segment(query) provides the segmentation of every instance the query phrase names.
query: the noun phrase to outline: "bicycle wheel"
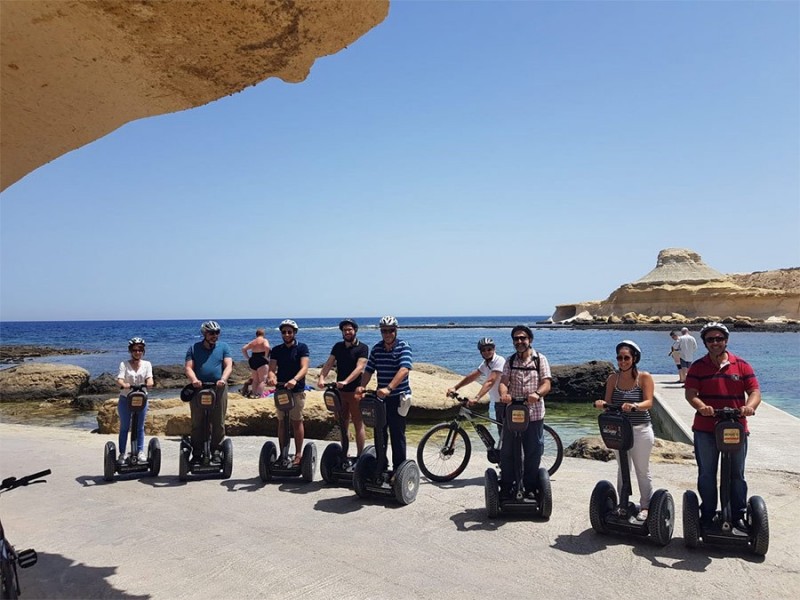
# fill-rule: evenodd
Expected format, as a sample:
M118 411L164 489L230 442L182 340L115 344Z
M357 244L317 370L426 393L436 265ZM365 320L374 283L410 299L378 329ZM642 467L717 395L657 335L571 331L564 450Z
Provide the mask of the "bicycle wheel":
M429 479L436 482L446 482L454 479L463 472L467 465L471 455L471 443L465 431L460 427L452 428L450 423L442 423L435 426L425 433L421 440L417 449L417 462L422 473Z
M562 441L556 431L546 424L544 424L544 430L543 434L544 440L544 446L540 466L547 468L549 476L552 476L558 469L562 462L564 453Z

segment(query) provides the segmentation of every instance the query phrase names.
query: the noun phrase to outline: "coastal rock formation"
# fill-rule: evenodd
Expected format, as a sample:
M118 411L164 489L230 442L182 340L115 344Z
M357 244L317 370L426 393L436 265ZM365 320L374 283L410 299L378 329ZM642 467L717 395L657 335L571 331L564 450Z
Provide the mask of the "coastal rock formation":
M614 370L613 364L606 361L589 361L589 362L576 365L556 365L551 367L551 373L553 377L551 391L547 397L547 401L578 402L584 402L604 397L605 389L605 383L608 377Z
M77 397L80 391L89 382L89 372L77 366L40 363L29 363L0 371L0 401L7 402L11 401L44 400L67 398L73 399Z
M657 462L687 464L693 464L695 460L692 446L681 442L674 442L656 438L651 456L651 462ZM607 462L615 459L613 452L605 446L600 436L585 436L575 441L565 449L564 454L568 457L593 459Z
M111 132L131 120L198 107L273 77L294 83L305 80L315 59L339 52L385 19L388 13L389 0L352 1L348 0L294 0L282 2L254 2L246 0L165 2L104 0L38 0L0 3L0 53L3 57L0 114L2 169L0 173L0 191L43 164Z
M678 324L692 322L699 319L746 323L751 320L796 321L800 319L800 267L741 275L725 275L706 265L698 254L688 249L670 248L659 252L656 268L637 281L619 286L606 300L559 305L551 318L553 322L580 323L604 322L639 323L657 322Z

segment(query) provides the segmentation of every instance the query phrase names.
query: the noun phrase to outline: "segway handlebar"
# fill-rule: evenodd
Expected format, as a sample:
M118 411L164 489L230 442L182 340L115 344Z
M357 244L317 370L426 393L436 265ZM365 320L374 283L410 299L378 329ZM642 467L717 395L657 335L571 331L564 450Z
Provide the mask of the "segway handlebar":
M714 410L714 417L719 419L728 418L737 418L742 416L740 408L732 407L725 407L723 408Z
M20 487L26 486L33 483L42 483L47 482L42 478L51 474L51 470L48 469L43 471L30 475L21 478L11 477L5 479L0 482L0 490L11 490Z

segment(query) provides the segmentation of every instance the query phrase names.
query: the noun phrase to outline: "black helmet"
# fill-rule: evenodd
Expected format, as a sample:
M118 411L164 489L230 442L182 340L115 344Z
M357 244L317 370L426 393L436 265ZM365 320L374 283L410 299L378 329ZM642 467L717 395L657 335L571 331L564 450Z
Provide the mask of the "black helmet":
M348 325L352 326L355 331L358 331L358 325L356 321L352 319L348 318L346 318L341 321L338 326L341 331L346 325Z
M478 350L481 350L486 347L490 347L494 348L495 344L492 338L487 337L483 337L478 341L477 346Z
M534 337L532 330L528 327L524 325L517 325L512 329L511 334L512 339L515 335L515 334L521 331L525 333L531 342L533 341Z
M639 346L634 342L630 340L623 340L616 345L616 352L619 353L621 347L628 347L631 351L634 365L639 363L642 355Z

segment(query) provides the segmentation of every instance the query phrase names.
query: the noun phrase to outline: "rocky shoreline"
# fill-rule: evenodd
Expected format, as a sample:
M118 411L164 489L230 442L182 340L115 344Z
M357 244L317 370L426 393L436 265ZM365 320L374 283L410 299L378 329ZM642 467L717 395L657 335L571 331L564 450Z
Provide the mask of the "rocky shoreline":
M10 345L0 344L0 364L20 363L29 358L38 358L47 356L66 355L77 355L94 354L98 351L90 351L74 348L58 348L45 346L31 345Z

